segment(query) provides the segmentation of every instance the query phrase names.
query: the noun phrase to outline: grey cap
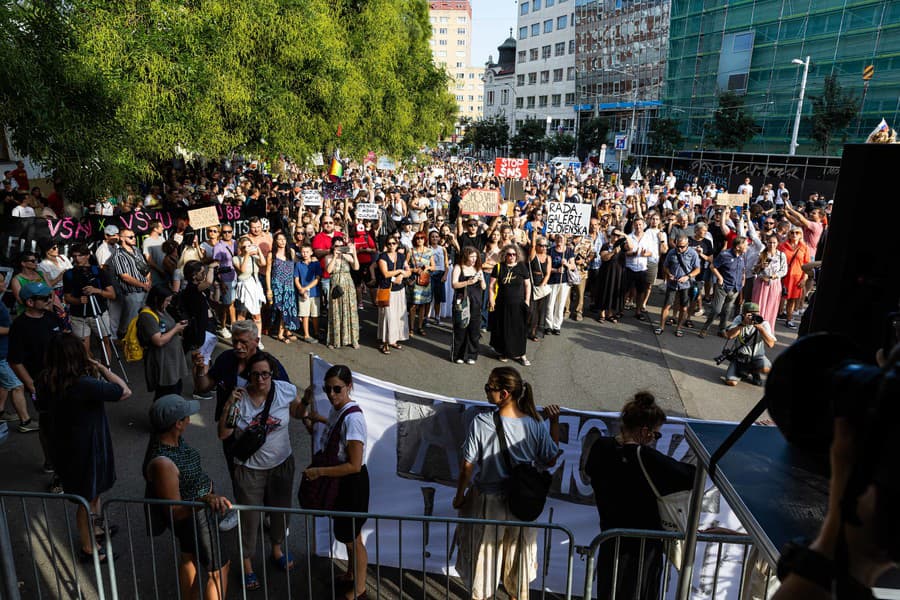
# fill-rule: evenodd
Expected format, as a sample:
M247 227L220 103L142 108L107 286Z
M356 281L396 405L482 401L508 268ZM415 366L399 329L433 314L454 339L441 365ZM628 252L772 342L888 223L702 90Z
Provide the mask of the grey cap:
M179 395L175 394L167 394L154 402L150 409L149 414L151 426L155 432L163 432L168 430L178 421L188 416L198 413L200 409L200 403L195 400L187 400Z
M118 235L120 231L118 227L115 225L107 225L104 229L104 234L110 236Z

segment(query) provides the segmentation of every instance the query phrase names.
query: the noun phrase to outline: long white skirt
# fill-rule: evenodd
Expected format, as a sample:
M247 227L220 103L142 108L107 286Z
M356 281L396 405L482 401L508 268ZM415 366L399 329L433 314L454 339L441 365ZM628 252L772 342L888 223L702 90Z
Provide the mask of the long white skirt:
M406 289L391 292L389 306L378 308L378 338L382 343L395 344L399 341L407 340L409 336L406 297Z
M250 315L256 316L261 313L261 307L265 300L265 296L260 281L255 277L251 277L244 280L238 279L236 283L235 294L236 299L243 305Z

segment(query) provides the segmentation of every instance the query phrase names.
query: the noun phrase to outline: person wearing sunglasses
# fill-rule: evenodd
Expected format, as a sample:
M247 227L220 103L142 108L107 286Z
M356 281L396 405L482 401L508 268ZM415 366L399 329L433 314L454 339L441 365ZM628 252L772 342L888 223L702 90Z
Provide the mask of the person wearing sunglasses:
M235 387L229 400L223 408L223 417L218 420L218 434L221 441L233 437L238 443L248 429L265 426L267 432L264 444L245 460L234 459L233 486L236 500L239 504L285 508L292 506L292 489L295 466L289 430L290 417L301 419L307 415L296 386L287 381L277 380L280 365L269 353L259 352L250 358L244 376L247 381L246 387ZM253 561L256 552L260 513L246 511L241 514L240 534L244 567L244 587L248 591L261 590L261 584L254 570ZM268 532L271 544L271 560L283 572L293 568L293 557L284 545L289 516L282 513L268 513L270 524Z
M351 370L346 365L334 365L325 372L323 390L331 408L327 417L317 411L313 385L309 386L304 392L300 414L306 423L311 435L319 435L323 466L310 466L304 470L304 478L314 481L322 477L339 478L339 486L333 509L342 512L368 512L370 483L366 465L367 427L362 408L350 397L353 390L353 378ZM345 573L336 578L334 591L340 594L339 598L353 599L366 597L367 563L367 550L360 534L366 518L336 518L332 519L335 539L344 544L353 566ZM313 428L317 422L326 426Z
M506 362L510 356L517 360L525 367L531 364L526 355L526 344L527 322L531 298L531 279L528 268L521 258L521 252L516 244L512 243L503 248L501 254L503 262L496 264L491 275L492 289L489 298L489 309L492 313L491 320L490 346L496 351L499 361Z
M484 387L487 400L496 410L482 411L472 420L462 445L462 460L453 507L460 511L459 517L478 519L515 520L503 491L504 481L511 476L508 464L534 463L540 469L552 467L562 452L558 446L560 408L556 405L546 406L540 414L535 405L532 386L513 367L503 366L492 370ZM531 528L488 526L461 523L457 528L458 550L456 567L474 598L493 598L501 581L510 597L528 599L529 583L537 578L537 529ZM498 421L508 446L510 459L507 463L498 438ZM495 556L504 556L505 560L494 560ZM549 428L542 422L549 420Z
M231 339L231 333L228 326L237 320L234 303L235 299L236 274L233 262L237 249L234 233L233 225L226 223L220 228L220 237L213 247L211 255L213 260L219 265L217 276L220 289L219 302L219 327L218 334L226 340Z
M378 338L381 343L380 350L382 354L389 355L391 348L403 349L399 342L409 339L408 322L406 316L407 310L404 280L412 274L408 266L406 255L398 251L400 243L396 236L390 236L385 243L385 250L379 257L377 261L377 289L390 289L389 301L388 306L378 306Z
M662 531L656 497L650 482L662 496L692 488L695 467L672 459L654 448L662 437L661 428L668 419L651 392L641 391L628 401L622 409L618 434L614 437L601 437L591 446L583 471L590 479L599 515L599 524L602 531L618 528ZM616 598L658 598L663 565L664 542L660 541L626 539L621 541L618 552L618 567L614 565L616 554L611 544L601 548L598 563L598 599L612 599L612 580L616 579ZM607 481L617 481L616 485L610 486Z

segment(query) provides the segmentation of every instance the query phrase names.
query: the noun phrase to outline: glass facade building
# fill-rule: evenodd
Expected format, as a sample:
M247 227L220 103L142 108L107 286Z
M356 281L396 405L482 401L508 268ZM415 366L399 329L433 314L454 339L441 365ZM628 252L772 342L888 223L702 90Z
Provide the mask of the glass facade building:
M761 131L743 150L787 154L800 90L803 66L791 63L795 59L811 58L800 129L798 155L819 153L810 137L812 105L810 97L822 94L825 78L834 73L845 90L854 93L861 104L860 118L849 126L847 142L861 142L883 117L895 128L900 124L900 2L896 0L672 0L667 69L663 113L681 122L687 149L708 147L704 140L719 93L729 89L741 94ZM866 86L861 75L868 65L874 66L874 75ZM840 135L830 147L830 154L840 153Z

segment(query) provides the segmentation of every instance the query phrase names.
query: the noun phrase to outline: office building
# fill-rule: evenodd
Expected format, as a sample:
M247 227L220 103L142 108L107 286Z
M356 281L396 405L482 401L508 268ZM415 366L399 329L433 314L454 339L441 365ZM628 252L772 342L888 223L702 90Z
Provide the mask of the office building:
M836 75L839 83L861 100L860 118L849 126L847 142L861 142L883 117L895 127L900 117L900 3L895 0L862 0L849 3L842 0L755 0L732 2L720 0L672 0L668 69L664 97L665 113L681 122L687 148L708 148L709 123L721 92L729 89L742 96L760 131L743 149L750 152L788 153L804 68L802 62L811 57L802 116L812 115L812 96L822 95L826 76ZM798 154L819 153L810 137L811 127L808 117L801 120ZM839 154L842 144L838 135L828 153ZM875 69L867 86L862 74L869 65Z
M458 138L463 132L460 123L466 119L477 120L482 117L483 89L483 67L471 66L472 27L472 8L469 0L429 1L429 13L432 30L431 45L435 63L446 70L450 78L448 88L456 99L458 107L457 123L453 134Z

